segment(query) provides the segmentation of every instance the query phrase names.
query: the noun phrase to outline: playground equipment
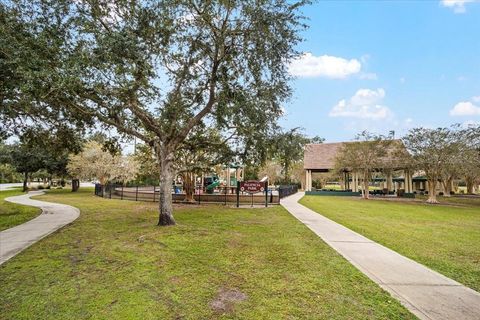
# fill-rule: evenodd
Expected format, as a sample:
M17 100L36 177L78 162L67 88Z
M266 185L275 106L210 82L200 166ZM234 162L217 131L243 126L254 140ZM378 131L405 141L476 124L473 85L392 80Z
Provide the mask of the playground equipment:
M213 194L216 187L220 186L220 179L219 181L217 177L217 180L213 180L213 182L212 182L206 186L206 192L209 194Z

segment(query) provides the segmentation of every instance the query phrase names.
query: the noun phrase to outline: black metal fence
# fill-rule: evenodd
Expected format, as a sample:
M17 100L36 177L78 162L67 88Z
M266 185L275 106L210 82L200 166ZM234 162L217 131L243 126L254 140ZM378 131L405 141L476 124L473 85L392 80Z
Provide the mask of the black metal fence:
M278 190L279 198L281 199L290 195L294 194L298 192L298 186L296 185L282 185L284 186L279 186Z
M126 186L119 184L105 184L107 185L95 184L95 195L104 198L126 200L153 202L158 202L160 197L160 191L158 186ZM214 203L228 205L233 205L237 204L237 196L235 187L217 187L213 190L208 190L200 185L196 185L193 197L190 201L198 204L207 203ZM279 204L279 190L268 189L268 190L255 194L251 194L244 192L239 193L238 201L243 204L265 204L266 198L269 204ZM172 187L172 201L176 203L186 203L186 195L179 187Z

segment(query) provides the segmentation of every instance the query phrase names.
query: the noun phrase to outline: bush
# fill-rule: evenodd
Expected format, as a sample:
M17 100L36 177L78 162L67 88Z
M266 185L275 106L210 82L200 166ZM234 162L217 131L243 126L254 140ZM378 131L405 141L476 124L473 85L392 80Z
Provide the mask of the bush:
M51 189L51 186L49 185L45 188L47 189Z
M57 187L55 188L57 189L63 189L63 187L59 186Z

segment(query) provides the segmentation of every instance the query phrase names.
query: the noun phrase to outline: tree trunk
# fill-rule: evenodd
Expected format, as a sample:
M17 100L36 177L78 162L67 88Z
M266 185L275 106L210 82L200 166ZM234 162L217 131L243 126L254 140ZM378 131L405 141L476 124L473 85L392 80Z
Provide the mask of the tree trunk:
M453 178L451 177L447 178L449 179L443 180L442 181L444 192L444 196L446 197L450 197L451 195L452 187L451 189L452 183Z
M23 192L26 192L28 188L27 189L28 177L28 172L26 172L24 173L23 188Z
M195 185L194 177L194 173L190 172L185 172L183 176L183 186L185 193L185 197L184 201L187 202L195 202L194 195L194 189Z
M158 225L165 226L171 225L175 225L175 221L173 216L172 195L172 185L174 173L173 164L173 157L172 153L168 153L161 147L156 149L160 163L159 203L159 218Z
M427 184L428 182L428 190L429 196L426 202L429 203L433 204L437 204L439 203L436 197L436 191L437 179L435 178L433 179L428 179Z
M467 176L465 180L466 180L467 194L473 194L474 184L474 182L472 178Z
M369 199L369 183L368 172L364 172L363 179L363 195L364 199Z

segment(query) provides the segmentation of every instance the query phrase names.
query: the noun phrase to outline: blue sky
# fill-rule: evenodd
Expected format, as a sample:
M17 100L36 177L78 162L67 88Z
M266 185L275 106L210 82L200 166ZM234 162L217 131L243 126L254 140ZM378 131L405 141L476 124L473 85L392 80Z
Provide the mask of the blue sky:
M310 27L303 35L305 40L298 49L307 53L290 65L290 72L298 78L292 83L295 90L293 99L285 105L286 117L280 122L285 128L302 127L309 136L319 135L329 141L351 140L358 132L366 129L373 132L384 133L394 129L399 137L411 127L420 126L433 127L450 125L454 123L480 123L480 1L432 1L320 1L304 9Z

